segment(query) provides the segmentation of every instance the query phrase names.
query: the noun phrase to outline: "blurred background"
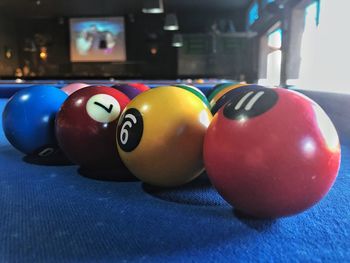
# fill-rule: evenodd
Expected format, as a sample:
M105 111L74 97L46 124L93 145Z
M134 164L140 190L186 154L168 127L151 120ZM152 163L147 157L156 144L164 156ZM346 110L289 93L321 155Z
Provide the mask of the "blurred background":
M346 81L349 74L350 48L350 32L348 28L347 15L350 5L349 0L164 0L135 0L131 1L115 0L67 0L63 1L45 0L0 0L0 79L48 79L61 78L68 79L91 78L138 79L196 79L203 78L228 79L258 83L267 86L297 87L303 89L310 89L337 92L350 92Z

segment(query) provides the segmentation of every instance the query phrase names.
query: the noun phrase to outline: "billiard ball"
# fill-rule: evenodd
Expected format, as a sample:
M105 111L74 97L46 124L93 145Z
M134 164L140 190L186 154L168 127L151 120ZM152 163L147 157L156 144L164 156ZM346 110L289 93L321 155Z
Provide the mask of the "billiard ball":
M28 155L32 155L38 157L47 157L55 153L58 149L56 138L55 139L54 126L55 116L60 107L67 97L65 93L59 89L53 86L33 86L20 90L11 97L5 106L2 117L4 133L9 142L17 149L23 153Z
M234 97L236 93L235 92L236 89L244 89L247 87L249 87L253 89L256 88L261 88L261 86L252 84L251 85L239 84L238 86L228 87L229 89L227 92L223 93L221 97L215 97L215 102L214 99L210 101L211 107L211 111L213 115L223 106L230 100L233 95Z
M116 149L115 134L116 134L117 122L121 112L130 100L122 93L110 87L98 86L91 86L79 90L70 95L63 104L57 115L56 124L56 133L58 142L61 148L68 158L74 163L86 168L86 167L97 168L103 167L105 169L120 165L120 159Z
M129 170L137 177L144 182L157 186L168 187L184 184L190 181L200 174L203 170L202 148L204 136L212 117L210 111L204 103L195 95L185 90L175 87L159 87L142 93L131 101L124 110L118 124L117 136L118 148L119 153L122 160Z
M144 92L135 87L128 84L116 84L111 87L114 88L118 90L123 93L131 100L142 92Z
M216 94L222 90L223 89L230 86L235 85L240 83L237 82L227 82L223 83L220 83L214 86L209 92L207 96L208 101L210 102Z
M202 100L208 107L210 107L209 103L206 97L202 91L195 87L190 85L184 84L174 84L176 85L171 85L180 88L181 88L188 91L192 93Z
M141 91L142 92L146 91L150 89L149 86L146 85L142 83L129 83L129 85L134 87Z
M204 144L204 160L207 173L214 186L223 197L227 201L236 209L244 214L261 218L274 218L292 215L304 211L319 201L330 189L336 178L340 163L340 147L337 132L331 121L321 107L307 97L295 92L279 88L274 89L251 87L246 87L242 89L236 89L227 104L224 105L214 117L207 131Z
M88 84L82 83L71 83L73 84L69 84L65 86L61 89L63 91L69 95L78 90L89 86Z
M218 92L217 92L215 96L214 95L210 101L210 107L213 108L219 99L228 92L232 90L240 87L250 85L248 84L234 84L236 85L231 85L224 87Z

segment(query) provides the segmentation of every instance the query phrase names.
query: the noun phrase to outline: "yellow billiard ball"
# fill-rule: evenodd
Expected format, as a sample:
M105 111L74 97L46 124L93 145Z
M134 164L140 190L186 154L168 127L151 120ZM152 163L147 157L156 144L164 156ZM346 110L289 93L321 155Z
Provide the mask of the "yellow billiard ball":
M185 84L174 84L176 85L171 85L180 88L181 88L188 91L192 93L198 97L210 108L210 106L209 102L206 97L204 93L199 89L197 87Z
M187 183L199 175L203 170L203 165L202 152L204 136L212 118L211 112L201 99L192 93L177 87L159 87L142 93L131 101L124 110L118 123L117 136L117 143L118 151L122 160L131 172L142 181L154 185L166 187L176 186Z

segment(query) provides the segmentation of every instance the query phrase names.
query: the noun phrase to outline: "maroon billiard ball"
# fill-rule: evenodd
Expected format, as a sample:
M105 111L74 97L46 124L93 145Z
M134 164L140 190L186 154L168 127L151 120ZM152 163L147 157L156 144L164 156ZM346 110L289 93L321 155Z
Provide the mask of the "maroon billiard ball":
M273 89L255 86L237 89L234 96L220 109L213 119L207 131L204 143L204 160L207 173L214 186L223 197L227 201L237 210L251 216L263 218L274 218L292 215L304 211L322 199L331 188L336 178L340 163L340 146L337 132L332 122L320 106L310 99L299 93L279 88Z
M58 113L56 119L56 127L55 125L56 134L59 145L68 158L74 163L86 167L101 167L105 168L117 165L121 162L117 151L116 142L116 132L117 124L120 114L130 100L126 95L110 87L98 86L93 86L81 89L71 94L63 104Z

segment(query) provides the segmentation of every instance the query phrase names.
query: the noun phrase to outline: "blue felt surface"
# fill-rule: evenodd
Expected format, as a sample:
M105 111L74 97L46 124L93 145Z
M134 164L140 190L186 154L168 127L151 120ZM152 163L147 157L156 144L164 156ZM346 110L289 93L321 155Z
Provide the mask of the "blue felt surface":
M21 155L6 142L1 129L0 138L0 262L175 262L350 262L350 142L347 138L346 114L338 114L346 108L338 102L348 98L326 98L318 94L322 107L334 110L329 113L334 120L341 135L342 145L342 163L340 173L332 190L318 205L300 215L276 220L258 220L242 218L234 213L232 208L223 201L204 177L187 186L170 190L163 190L150 188L137 181L125 182L98 181L78 175L76 166L42 166L24 162ZM0 99L0 108L2 112L5 101Z

